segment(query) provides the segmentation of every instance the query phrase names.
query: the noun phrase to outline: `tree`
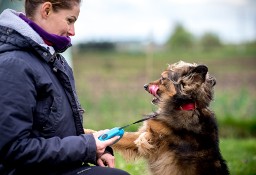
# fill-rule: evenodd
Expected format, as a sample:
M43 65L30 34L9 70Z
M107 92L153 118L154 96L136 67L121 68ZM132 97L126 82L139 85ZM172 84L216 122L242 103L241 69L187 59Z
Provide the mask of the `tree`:
M218 36L215 34L210 32L206 32L201 38L200 43L201 47L206 50L207 50L219 47L222 45L220 40Z
M189 32L180 24L178 24L175 28L173 34L172 34L167 42L167 46L168 48L177 49L190 49L192 48L194 43L194 39L193 35Z

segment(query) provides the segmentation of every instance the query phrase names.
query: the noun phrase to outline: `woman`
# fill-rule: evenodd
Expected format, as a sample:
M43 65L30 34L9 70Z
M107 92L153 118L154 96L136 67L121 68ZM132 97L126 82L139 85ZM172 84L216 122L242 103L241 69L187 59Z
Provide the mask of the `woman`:
M7 9L0 15L0 113L0 175L11 174L42 174L46 175L53 174L82 174L127 175L128 173L114 168L114 157L112 154L112 150L109 146L119 138L115 137L106 141L101 141L97 138L106 131L101 131L94 134L84 134L82 123L82 115L83 111L79 103L75 89L74 77L71 69L63 57L59 54L65 51L71 44L70 36L75 36L74 24L79 15L81 0L25 0L25 14L17 12L13 10ZM96 164L100 166L88 166L92 164Z

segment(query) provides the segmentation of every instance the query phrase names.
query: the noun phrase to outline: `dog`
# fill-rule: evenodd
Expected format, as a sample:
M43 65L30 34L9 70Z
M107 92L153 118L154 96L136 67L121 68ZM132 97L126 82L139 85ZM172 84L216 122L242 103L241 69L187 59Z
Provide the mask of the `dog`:
M209 74L207 66L195 64L180 61L176 63L168 65L167 69L161 73L161 77L157 80L144 85L145 90L154 97L152 102L158 109L154 112L147 115L150 119L143 122L143 123L136 132L125 132L121 140L111 146L115 152L119 152L127 160L134 160L138 158L143 158L147 163L150 174L155 175L227 175L229 172L226 162L221 155L219 145L218 126L213 112L209 107L210 103L213 99L214 91L213 89L216 83L216 79Z

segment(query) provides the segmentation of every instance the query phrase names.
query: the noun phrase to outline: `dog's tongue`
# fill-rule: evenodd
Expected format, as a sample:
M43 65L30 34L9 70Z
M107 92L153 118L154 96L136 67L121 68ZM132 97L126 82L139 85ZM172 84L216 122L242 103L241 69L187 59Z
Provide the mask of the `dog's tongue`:
M157 94L156 95L158 88L158 86L156 85L152 85L149 87L149 91L152 95L156 96Z

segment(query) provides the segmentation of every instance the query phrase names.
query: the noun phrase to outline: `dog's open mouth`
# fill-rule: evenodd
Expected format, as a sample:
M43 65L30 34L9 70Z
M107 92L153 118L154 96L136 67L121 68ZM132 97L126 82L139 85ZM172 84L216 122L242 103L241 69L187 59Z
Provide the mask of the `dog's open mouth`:
M159 99L159 95L158 97L157 92L159 88L157 85L150 85L148 89L149 93L153 95L155 98L153 98L152 102L153 104L157 104L160 100Z

